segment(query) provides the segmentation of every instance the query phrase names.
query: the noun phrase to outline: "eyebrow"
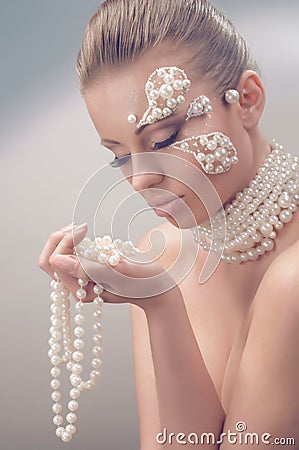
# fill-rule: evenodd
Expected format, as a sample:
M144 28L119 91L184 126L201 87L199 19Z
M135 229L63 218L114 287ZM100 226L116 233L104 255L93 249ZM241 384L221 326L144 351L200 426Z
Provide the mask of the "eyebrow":
M102 139L101 142L102 145L109 144L120 144L120 142L110 139Z
M175 117L179 116L178 115L178 112L176 111L169 116L156 122L156 123L161 122L162 122L163 125L167 125L167 121L168 122ZM100 141L103 145L108 144L117 145L121 143L112 139L104 138ZM139 129L136 129L135 132L136 135L140 135L143 131L151 125L154 125L152 124L147 124L145 125ZM163 128L162 126L161 127L157 127L152 131L157 131Z

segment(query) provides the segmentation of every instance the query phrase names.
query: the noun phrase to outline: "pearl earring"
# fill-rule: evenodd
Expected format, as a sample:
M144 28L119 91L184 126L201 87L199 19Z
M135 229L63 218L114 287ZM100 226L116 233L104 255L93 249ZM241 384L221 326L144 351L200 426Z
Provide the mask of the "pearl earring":
M211 113L213 112L213 108L210 103L210 99L203 95L198 97L191 103L187 113L186 121L187 121L193 117L197 117L202 115Z
M225 99L227 103L231 104L238 103L240 98L239 92L238 91L234 89L229 89L231 90L226 91L225 95Z

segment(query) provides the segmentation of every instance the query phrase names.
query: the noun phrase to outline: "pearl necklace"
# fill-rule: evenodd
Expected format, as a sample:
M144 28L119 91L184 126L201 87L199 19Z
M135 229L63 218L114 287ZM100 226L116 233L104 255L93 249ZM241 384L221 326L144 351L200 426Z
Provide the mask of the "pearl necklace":
M299 205L299 158L289 153L285 153L282 146L273 140L272 150L255 177L243 191L236 194L235 199L222 210L218 211L213 218L191 229L195 240L206 251L211 250L220 254L220 258L227 263L239 263L247 261L253 261L275 248L275 238L284 225L290 222Z
M55 279L51 280L51 315L50 319L51 323L49 344L50 348L48 354L52 367L50 372L52 377L50 385L53 390L51 397L54 402L52 409L54 413L53 422L56 427L56 435L64 442L70 442L76 431L77 411L79 406L78 400L82 392L94 389L97 381L101 374L100 368L102 364L102 337L101 333L102 327L101 323L103 300L101 296L104 289L100 284L95 284L93 290L95 297L93 301L94 309L93 315L94 319L93 327L94 331L91 366L92 366L88 379L84 382L81 376L83 370L82 361L84 357L83 348L85 344L83 338L85 332L83 325L85 321L84 312L85 305L83 301L87 294L85 288L88 282L78 278L78 289L76 293L77 302L75 306L76 312L74 319L75 327L73 333L75 338L72 338L72 333L69 291L63 284L55 272ZM104 264L117 265L123 257L133 255L139 251L130 241L123 242L118 239L114 241L109 235L102 238L98 237L93 241L89 238L85 238L75 249L75 254ZM61 400L62 395L59 389L61 385L59 378L61 374L60 365L65 365L67 370L70 374L69 379L71 386L69 393L68 412L66 419L67 425L62 427L63 421ZM62 346L64 352L61 356Z

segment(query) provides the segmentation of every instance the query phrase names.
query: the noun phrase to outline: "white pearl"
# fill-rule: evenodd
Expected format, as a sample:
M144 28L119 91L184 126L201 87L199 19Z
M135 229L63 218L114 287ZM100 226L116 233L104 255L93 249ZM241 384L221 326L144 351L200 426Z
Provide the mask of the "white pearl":
M160 91L159 91L162 98L167 99L172 97L174 93L174 91L173 87L167 84L163 84L160 88Z
M175 80L173 84L173 88L176 90L182 90L183 88L183 81L181 80Z
M158 90L154 89L149 92L149 97L153 100L157 100L159 98L160 94Z
M183 82L183 86L185 89L189 89L191 86L191 81L189 79L185 79Z
M78 301L75 305L75 308L78 313L81 313L83 309L84 305L80 300L79 303Z
M82 372L83 368L81 364L77 363L74 363L72 367L72 372L77 375L78 375Z
M79 325L82 325L83 324L85 320L83 315L81 314L77 314L74 319L74 322Z
M112 255L112 256L108 258L108 261L111 266L115 266L119 264L120 261L120 257L116 255Z
M75 339L74 342L74 346L77 350L81 350L84 346L84 341L81 339Z
M88 381L84 383L84 389L87 390L93 390L95 387L95 383L93 381L89 380Z
M66 365L66 367L68 371L72 371L74 366L74 362L72 361L68 361ZM71 353L72 355L72 352Z
M90 377L92 381L94 381L98 379L98 377L99 379L101 375L101 371L98 369L94 369L96 370L92 370L90 373Z
M66 432L63 432L61 436L61 440L66 443L70 442L72 438L72 435L65 431Z
M207 144L207 148L212 151L216 149L217 147L217 143L213 140L212 140Z
M76 432L76 428L74 424L72 423L70 424L69 424L65 427L65 431L71 435L75 434Z
M137 118L136 115L132 114L130 114L127 119L130 124L136 123L137 122Z
M99 322L95 323L94 322L93 329L96 331L101 331L102 329L102 324Z
M164 77L164 82L168 84L172 84L174 81L174 76L171 74L166 74Z
M282 211L279 215L279 219L280 217L281 222L285 223L289 223L292 219L292 213L288 210L284 210L286 211Z
M93 290L96 295L100 295L102 294L104 290L102 286L100 285L95 285L93 289Z
M273 226L271 224L267 223L266 223L264 224L260 227L260 229L261 233L265 236L267 237L271 234L273 230Z
M54 402L59 402L57 401L61 400L61 392L57 391L54 391L53 393L52 391L51 398Z
M80 385L82 381L81 377L77 375L73 374L71 374L69 378L70 380L70 384L71 382L72 386L76 387L80 386Z
M71 400L68 404L68 409L73 412L74 411L78 410L79 405L77 401L73 400Z
M62 410L62 405L59 403L54 403L52 407L52 410L55 414L59 414Z
M98 358L94 358L93 360L92 358L91 364L94 369L98 369L102 364L102 360Z
M176 108L177 104L177 100L174 98L169 98L166 103L168 108L172 109Z
M283 225L282 221L278 220L275 224L274 227L279 231L283 228L284 224Z
M274 244L273 240L269 239L270 238L266 238L261 241L261 246L268 252L274 249Z
M61 349L61 345L58 343L56 342L52 344L51 347L51 348L53 355L59 353L59 352Z
M64 427L58 427L55 432L57 437L61 437L64 431L65 431Z
M63 423L63 417L60 415L56 415L53 417L53 421L54 425L59 426Z
M69 391L71 392L69 393L71 398L74 399L75 399L79 398L81 393L79 389L77 388L73 388Z
M101 344L103 340L103 337L99 334L95 334L93 338L94 343L97 344Z
M186 101L185 96L181 95L180 94L177 98L177 102L180 104L184 103Z
M85 298L87 294L85 290L81 288L82 289L78 289L76 293L77 298L81 299L80 300Z
M161 118L163 113L161 108L154 108L152 111L153 118L154 117L158 119Z
M55 378L56 379L51 380L50 385L53 390L55 390L59 389L59 388L61 384L59 380Z
M240 96L238 92L234 89L229 89L225 94L225 99L227 103L231 104L238 103Z
M72 356L74 361L77 362L83 361L81 360L84 358L83 353L79 351L75 351Z
M84 329L80 326L79 326L74 329L74 333L76 337L80 337L84 336L85 333Z

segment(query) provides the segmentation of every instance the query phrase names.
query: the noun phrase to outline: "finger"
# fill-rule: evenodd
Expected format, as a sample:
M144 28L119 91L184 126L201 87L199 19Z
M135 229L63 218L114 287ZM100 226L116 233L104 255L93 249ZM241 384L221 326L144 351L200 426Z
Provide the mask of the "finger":
M83 299L84 302L91 302L96 297L93 291L94 283L88 278L83 270L76 276L73 275L73 269L76 258L76 256L72 255L57 255L54 260L52 268L57 274L59 278L62 282L68 289L72 295L75 300L78 300L76 293L79 288L78 279L80 278L88 282L88 285L83 288L86 292L86 298Z
M53 274L50 268L49 260L51 255L52 255L59 243L63 238L65 234L71 231L74 225L73 223L72 223L67 226L62 228L59 230L52 233L49 237L39 257L39 267L46 272L51 276L53 275Z
M54 267L55 265L54 260L59 255L73 255L74 250L74 246L78 244L86 235L87 231L87 224L85 223L74 229L73 233L67 232L63 237L49 258L49 265L50 265L49 269L53 275L55 271Z
M101 284L104 288L110 291L112 289L111 285L107 282L108 275L111 271L111 267L92 261L83 258L79 258L74 255L65 255L57 254L53 260L53 269L68 286L71 286L70 290L75 293L78 288L77 280L82 279L85 281L91 281L92 287L95 284ZM84 301L91 301L95 299L91 289L90 294ZM94 275L93 277L89 275Z

